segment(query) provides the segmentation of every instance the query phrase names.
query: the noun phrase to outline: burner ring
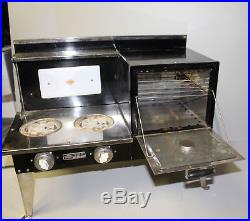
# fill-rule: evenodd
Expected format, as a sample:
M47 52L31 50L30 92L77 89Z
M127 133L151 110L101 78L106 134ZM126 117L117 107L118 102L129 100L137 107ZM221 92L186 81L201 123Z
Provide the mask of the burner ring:
M61 129L62 125L62 124L60 121L53 118L41 118L43 119L39 119L31 121L27 123L26 123L20 127L19 132L23 135L29 137L41 137L46 136L57 131Z
M113 118L107 115L101 114L92 114L88 115L82 116L75 120L74 125L76 128L87 131L96 132L103 131L110 128L114 125L114 121Z

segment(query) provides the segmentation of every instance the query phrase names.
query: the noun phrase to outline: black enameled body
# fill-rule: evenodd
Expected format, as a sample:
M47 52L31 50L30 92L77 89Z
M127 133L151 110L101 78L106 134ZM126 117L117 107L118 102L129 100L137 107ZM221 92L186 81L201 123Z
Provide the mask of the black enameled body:
M18 75L22 106L21 115L28 111L37 111L47 109L71 108L76 106L73 101L76 97L78 101L78 107L96 106L103 105L118 104L133 139L133 143L110 145L114 153L114 157L111 162L128 161L145 158L135 137L141 133L138 121L138 112L135 99L138 94L138 74L149 72L153 73L168 70L178 70L210 68L212 70L209 77L209 91L216 93L219 66L219 62L213 60L191 50L186 48L186 36L182 35L174 36L127 36L105 37L82 39L67 39L33 40L15 41L14 44L15 53L13 57L13 61ZM48 68L67 67L84 66L85 65L100 65L101 74L101 79L102 89L101 94L87 95L83 96L42 99L39 85L38 70ZM93 152L97 146L93 144L93 147L84 147L78 146L69 150L57 150L51 151L55 157L55 165L52 169L58 169L75 166L84 165L98 165L93 156ZM17 173L38 172L34 165L33 161L36 154L31 152L27 153L28 154L13 152L13 157L15 168ZM206 122L211 128L213 123L214 110L215 102L210 92L207 99ZM82 152L86 153L86 158L66 161L62 159L63 154L75 152ZM74 52L74 55L67 56L67 51Z

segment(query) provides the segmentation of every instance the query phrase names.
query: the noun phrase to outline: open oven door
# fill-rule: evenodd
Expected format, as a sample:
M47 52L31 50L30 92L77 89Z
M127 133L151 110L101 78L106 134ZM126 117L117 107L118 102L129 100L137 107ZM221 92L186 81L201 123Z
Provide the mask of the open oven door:
M190 130L173 132L157 134L153 134L141 136L137 136L137 139L148 162L152 170L155 175L172 172L200 168L208 168L220 164L242 159L244 158L238 153L228 144L219 137L209 128L203 128L199 129Z
M180 100L172 100L168 103L164 103L160 101L152 101L152 103L140 101L136 97L139 118L139 122L141 126L141 134L136 137L147 160L155 176L156 175L179 171L186 171L186 179L193 178L199 179L213 172L214 166L220 164L242 159L244 158L238 153L203 122L190 110L186 110L186 107L181 104ZM149 126L152 130L157 123L157 126L165 124L164 120L172 114L179 120L167 121L167 122L171 128L178 127L177 123L188 124L191 129L183 129L178 131L158 132L149 132ZM201 127L195 128L191 127L197 125ZM149 112L153 113L150 116ZM146 129L144 134L144 128Z

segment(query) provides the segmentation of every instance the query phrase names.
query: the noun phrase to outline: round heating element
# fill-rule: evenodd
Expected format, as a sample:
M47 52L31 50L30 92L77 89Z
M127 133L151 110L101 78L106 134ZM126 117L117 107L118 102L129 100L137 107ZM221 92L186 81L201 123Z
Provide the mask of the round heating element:
M112 127L114 123L114 121L112 117L106 115L100 114L91 114L93 115L88 115L80 117L79 118L75 120L74 125L75 127L83 130L90 131L94 132L103 131Z
M20 130L19 130L22 135L30 137L40 137L48 135L57 131L62 127L62 123L59 121L55 119L51 118L43 118L45 119L40 119L31 121L21 126Z

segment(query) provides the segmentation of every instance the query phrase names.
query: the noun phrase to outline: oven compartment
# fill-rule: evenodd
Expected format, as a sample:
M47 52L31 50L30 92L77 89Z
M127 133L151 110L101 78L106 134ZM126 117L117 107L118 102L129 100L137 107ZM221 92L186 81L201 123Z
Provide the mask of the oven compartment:
M165 133L143 135L137 136L137 139L148 162L152 170L155 175L199 168L209 168L209 167L233 161L243 159L243 157L238 153L228 144L218 136L209 128L200 128L202 129L187 130Z
M197 169L194 173L196 174L208 173L207 169L212 170L215 165L242 159L244 158L238 153L212 130L212 125L214 112L217 77L217 72L213 65L197 67L194 64L192 68L184 67L176 68L172 67L140 70L135 73L136 81L135 87L136 95L134 99L136 112L135 129L137 133L136 137L147 160L152 170L155 175L179 171L193 171Z

